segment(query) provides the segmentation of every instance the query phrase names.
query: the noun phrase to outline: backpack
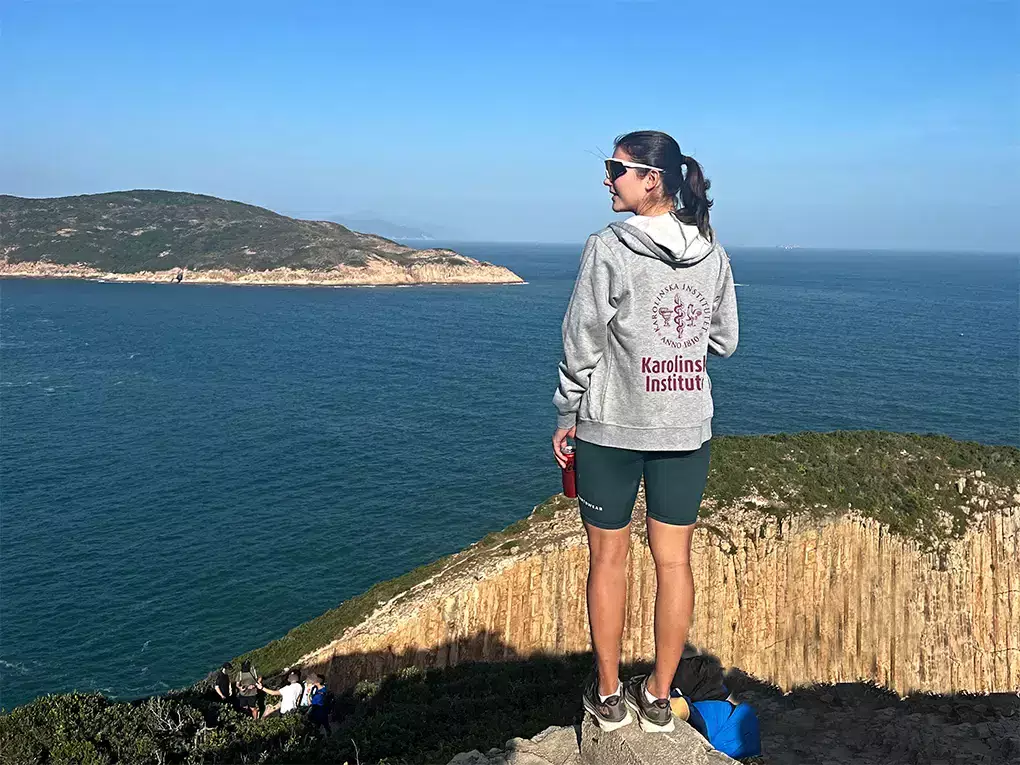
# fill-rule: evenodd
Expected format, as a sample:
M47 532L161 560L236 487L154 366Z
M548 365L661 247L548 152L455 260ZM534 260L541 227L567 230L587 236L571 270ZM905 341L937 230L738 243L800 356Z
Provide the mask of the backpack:
M254 687L258 680L258 676L256 668L252 666L250 671L241 670L238 675L236 684L239 695L249 696L253 695L257 695L257 689ZM252 688L246 690L244 686L252 686Z
M325 686L321 686L311 693L311 705L329 708L332 697L332 695Z
M728 700L729 692L725 684L721 663L713 656L695 655L681 660L672 685L671 705L682 700L677 706L685 708L686 714L680 715L706 739L717 750L735 759L761 755L759 722L754 709L747 703L734 704Z
M717 750L735 759L759 756L761 752L759 721L752 707L746 703L733 704L728 701L707 700L691 702L688 722Z
M720 661L713 656L699 655L682 658L670 688L677 690L690 701L719 700L728 699L729 691L725 685L723 668Z

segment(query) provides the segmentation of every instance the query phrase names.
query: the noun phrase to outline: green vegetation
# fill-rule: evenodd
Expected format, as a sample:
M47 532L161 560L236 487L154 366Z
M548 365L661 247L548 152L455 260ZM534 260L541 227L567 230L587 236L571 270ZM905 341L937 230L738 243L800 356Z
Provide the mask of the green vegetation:
M733 436L713 439L712 465L705 497L713 502L717 517L755 493L772 503L762 511L782 517L803 512L820 518L854 511L887 524L893 532L916 541L924 549L935 549L940 543L961 537L968 528L972 511L965 508L955 483L961 476L979 470L986 474L984 481L1000 487L1005 498L1020 485L1020 449L957 441L942 435L901 434L877 431L839 431L830 433L809 432L763 436ZM944 519L949 519L951 527L946 529Z
M297 716L253 721L203 696L210 677L190 689L132 702L114 703L97 694L69 694L43 697L0 718L0 747L5 763L96 763L355 762L354 740L362 763L444 762L459 751L500 746L511 736L529 737L548 726L569 724L578 717L577 688L590 664L590 656L572 656L488 664L468 664L443 670L405 670L381 683L363 683L339 699L339 725L333 736L320 738ZM1005 503L1020 489L1020 449L957 441L943 436L861 431L718 437L713 440L712 468L706 492L706 528L722 526L728 512L749 504L780 519L800 514L819 519L854 511L887 524L893 532L915 540L925 549L937 549L966 533L973 511L956 487L956 480L982 470L988 500ZM381 604L452 567L467 565L477 555L507 554L513 546L527 546L530 531L574 503L558 494L503 531L494 532L458 555L449 556L374 587L265 646L233 660L251 659L268 678L362 621Z
M530 659L526 662L474 663L441 670L406 669L379 683L363 683L337 700L337 722L331 736L318 735L300 716L272 716L256 721L193 690L134 702L111 703L99 694L70 694L42 697L0 718L0 748L4 762L13 765L87 765L171 763L356 763L441 763L462 751L500 747L511 737L531 737L550 725L566 725L581 720L577 689L591 665L590 655Z
M107 272L122 273L165 270L186 267L193 270L223 269L260 271L281 267L324 271L338 265L361 266L376 256L400 265L423 262L462 265L473 262L448 250L437 250L427 254L376 236L357 233L333 222L296 220L259 207L197 194L152 190L139 190L70 197L34 199L0 195L0 236L7 258L11 263L44 261L61 265L84 264Z
M464 664L440 670L405 669L378 683L365 682L339 698L332 736L319 735L299 716L272 716L256 721L192 691L133 702L112 703L98 694L69 694L43 697L0 718L0 758L5 765L114 765L258 763L269 765L285 763L355 763L383 765L445 763L460 752L501 748L513 737L529 738L548 727L580 723L579 689L591 667L590 653L512 661ZM904 725L923 715L971 725L1020 716L1020 706L1014 694L946 696L920 693L905 699L867 683L820 684L794 690L790 695L733 669L725 678L728 689L756 703L764 698L787 708L803 708L806 719L824 722L823 709L859 710L860 720L871 720L878 709L885 709ZM645 662L621 667L624 677L651 669ZM748 764L774 761L767 757L748 760ZM775 724L775 720L763 716L762 727Z

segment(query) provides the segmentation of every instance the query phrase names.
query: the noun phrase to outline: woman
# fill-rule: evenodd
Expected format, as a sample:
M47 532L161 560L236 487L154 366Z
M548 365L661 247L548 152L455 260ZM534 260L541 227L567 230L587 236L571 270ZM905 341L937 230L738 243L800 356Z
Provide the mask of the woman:
M254 719L258 719L260 714L259 697L259 687L261 679L257 671L249 660L245 660L242 665L235 684L239 707L242 713L249 712Z
M690 561L691 540L708 473L713 406L706 354L732 355L738 340L737 306L730 264L709 223L709 185L698 162L682 153L674 138L658 131L639 131L617 138L613 158L605 161L613 212L633 214L589 237L562 328L564 353L554 402L559 413L552 451L563 468L566 438L575 438L578 500L591 551L586 596L596 667L581 696L585 708L605 730L629 724L633 710L643 730L667 732L674 728L668 696L693 615L694 587ZM648 540L656 569L655 637L656 659L653 673L620 683L619 666L626 601L625 565L629 547L631 513L642 476L645 480Z

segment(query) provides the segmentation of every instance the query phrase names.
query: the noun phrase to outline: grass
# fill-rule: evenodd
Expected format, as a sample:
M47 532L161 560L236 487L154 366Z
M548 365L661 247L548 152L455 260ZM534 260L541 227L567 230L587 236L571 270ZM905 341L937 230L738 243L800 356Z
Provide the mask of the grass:
M1020 449L957 441L945 436L889 433L878 431L839 431L830 433L810 432L761 436L738 436L713 439L712 468L705 494L715 509L706 515L725 515L725 509L747 503L745 497L756 494L771 502L766 512L781 517L804 513L821 519L854 511L888 525L892 532L916 541L924 550L936 547L940 542L959 538L967 531L974 515L954 485L960 476L979 470L986 474L984 481L999 486L1004 497L1020 489Z

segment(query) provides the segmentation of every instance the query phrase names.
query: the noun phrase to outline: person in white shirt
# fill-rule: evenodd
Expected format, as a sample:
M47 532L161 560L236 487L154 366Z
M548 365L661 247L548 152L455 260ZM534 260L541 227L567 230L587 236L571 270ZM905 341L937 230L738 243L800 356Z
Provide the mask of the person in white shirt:
M316 687L314 681L318 676L313 673L306 673L302 683L304 691L298 705L303 709L309 707L311 704L311 696Z
M299 675L295 672L291 672L287 678L288 684L281 689L277 690L265 687L260 683L258 687L266 693L272 695L281 697L280 714L285 714L292 711L297 708L298 703L302 696L304 688L300 681Z

